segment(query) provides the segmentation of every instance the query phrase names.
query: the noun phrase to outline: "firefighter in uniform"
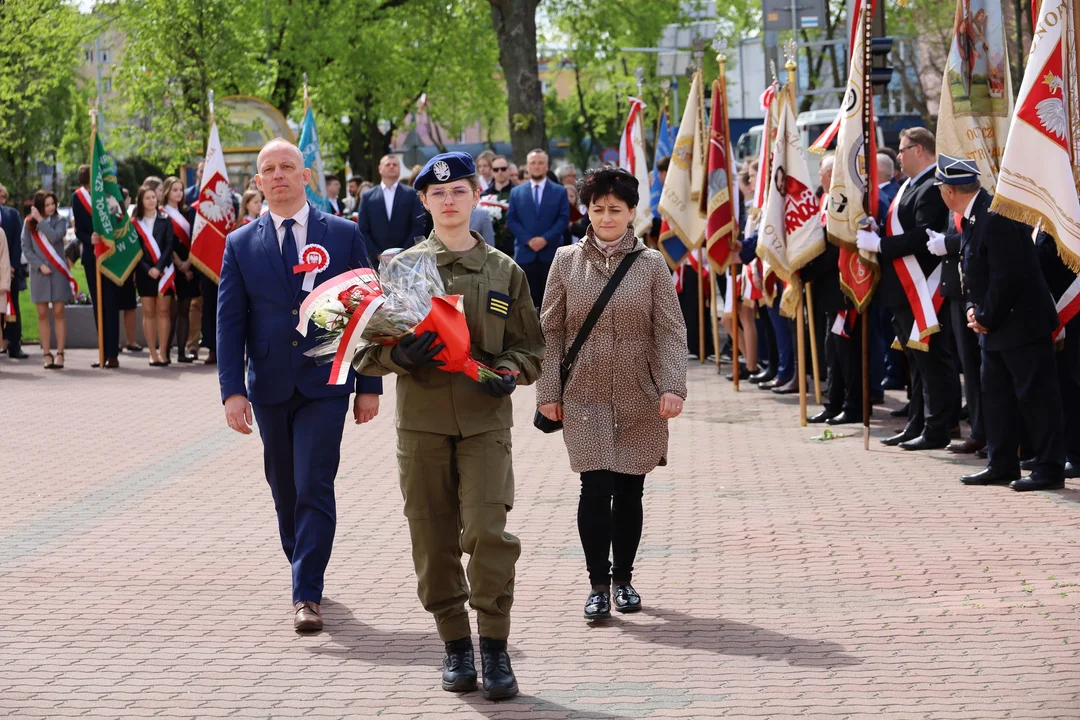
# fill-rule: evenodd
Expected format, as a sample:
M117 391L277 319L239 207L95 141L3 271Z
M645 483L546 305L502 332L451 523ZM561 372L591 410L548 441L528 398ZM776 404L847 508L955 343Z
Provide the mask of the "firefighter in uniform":
M506 649L519 540L505 531L507 512L513 506L514 486L511 452L512 405L510 396L516 385L531 384L538 376L544 349L539 320L523 270L511 259L468 230L470 214L480 199L473 160L465 153L443 153L430 160L413 183L435 224L430 236L403 254L433 253L447 294L462 295L474 359L509 374L479 383L460 373L443 372L434 356L443 348L434 334L407 335L397 345L366 348L360 359L360 373L374 375L397 374L396 408L400 483L409 526L420 601L434 616L439 634L446 645L442 687L454 693L475 689L477 680L466 601L478 614L484 696L492 700L513 697L518 689ZM469 554L467 571L462 568L462 552Z

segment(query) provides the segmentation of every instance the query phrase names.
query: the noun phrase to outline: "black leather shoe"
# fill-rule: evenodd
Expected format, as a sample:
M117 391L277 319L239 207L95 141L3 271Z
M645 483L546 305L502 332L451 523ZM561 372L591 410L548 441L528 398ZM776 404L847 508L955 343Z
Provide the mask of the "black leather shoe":
M904 442L900 443L898 447L908 451L917 451L926 450L943 449L949 445L949 438L935 439L929 439L924 434L917 438Z
M1019 466L1022 471L1032 471L1036 463L1036 458L1033 457L1020 460Z
M898 434L881 440L881 444L888 446L898 446L902 443L910 441L920 437L920 435L910 434L902 432Z
M819 424L827 422L837 415L829 410L825 409L820 412L812 416L807 418L807 422L811 424Z
M768 369L764 369L752 375L747 379L754 384L758 384L771 381L776 377L776 373Z
M1008 483L1019 479L1020 475L1019 470L1008 472L999 471L991 468L988 468L977 473L961 476L960 480L962 484L972 486Z
M826 421L826 424L832 426L846 424L861 423L862 421L861 415L857 416L851 413L845 411Z
M1058 479L1053 479L1038 475L1033 473L1033 474L1021 479L1015 480L1009 485L1012 489L1019 492L1029 491L1060 489L1064 488L1064 478Z
M20 348L9 348L8 353L9 358L19 360L28 359L29 355Z
M473 649L471 637L446 643L446 656L443 663L442 682L442 689L449 692L459 693L471 691L476 689L478 676L475 667Z
M593 620L610 618L611 603L609 591L604 591L594 590L589 595L584 608L584 618L587 620Z
M903 405L902 407L892 411L889 413L891 417L896 417L896 418L909 416L910 403Z
M496 700L512 698L518 694L518 685L512 669L505 639L499 640L481 637L480 642L483 678L482 693L485 699Z
M784 385L789 381L785 381L778 377L767 381L764 381L758 384L759 389L764 390L771 390Z
M947 450L952 453L961 454L971 454L984 447L986 443L970 437L958 443L952 443L948 446Z
M773 392L780 395L797 394L799 391L798 377L795 377L785 384L773 388Z
M983 459L988 459L988 450L984 447L977 450L973 453L976 458Z
M178 353L177 362L185 364L190 364L194 362L194 356L186 354L182 347Z
M1078 467L1076 463L1071 462L1067 462L1064 467L1064 477L1067 479L1073 479L1080 478L1080 467Z
M739 365L739 375L741 381L747 378L752 374L744 363L740 362ZM725 374L725 377L730 381L734 381L734 376L733 372Z
M630 584L625 585L616 585L614 589L614 605L616 610L622 613L639 612L642 606L640 596Z

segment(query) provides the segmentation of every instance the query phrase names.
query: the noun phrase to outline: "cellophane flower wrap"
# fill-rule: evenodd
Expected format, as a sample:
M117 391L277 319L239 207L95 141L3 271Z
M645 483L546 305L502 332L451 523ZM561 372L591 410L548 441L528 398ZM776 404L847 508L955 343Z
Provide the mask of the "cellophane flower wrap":
M383 266L379 275L369 268L351 270L326 281L315 288L301 306L297 331L306 336L309 320L320 329L320 344L305 353L319 364L333 363L328 384L344 384L358 351L370 345L392 345L409 333L435 332L444 347L435 358L445 363L439 368L448 372L461 372L475 380L482 381L506 373L483 366L471 357L471 339L459 295L446 295L434 253L426 252L400 254Z

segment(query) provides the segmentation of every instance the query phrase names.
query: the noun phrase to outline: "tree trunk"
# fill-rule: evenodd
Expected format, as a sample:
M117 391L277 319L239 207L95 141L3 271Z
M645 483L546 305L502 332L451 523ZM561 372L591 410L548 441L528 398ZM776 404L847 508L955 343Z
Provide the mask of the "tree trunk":
M535 13L539 0L490 0L492 20L499 44L499 61L506 81L508 97L508 113L513 159L516 164L525 164L528 151L537 148L546 148L543 99L538 71L537 44Z

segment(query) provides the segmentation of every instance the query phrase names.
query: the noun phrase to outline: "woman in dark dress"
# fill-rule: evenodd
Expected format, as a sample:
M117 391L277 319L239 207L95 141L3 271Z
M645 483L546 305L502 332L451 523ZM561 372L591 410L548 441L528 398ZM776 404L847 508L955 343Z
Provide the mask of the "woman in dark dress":
M177 176L170 176L165 179L161 188L161 205L170 222L174 238L172 257L175 269L176 300L169 337L166 347L167 360L175 337L178 354L177 360L181 363L191 363L195 358L187 353L186 344L190 329L190 308L192 299L200 295L199 281L195 273L196 269L190 261L191 230L194 223L194 212L184 203L184 184Z
M169 217L158 211L158 196L154 190L144 185L138 190L132 222L142 241L143 254L136 268L136 288L141 299L143 311L143 329L151 359L149 364L153 367L162 367L169 364L168 341L172 321L171 310L176 291L175 286L176 269L173 263L174 237Z

